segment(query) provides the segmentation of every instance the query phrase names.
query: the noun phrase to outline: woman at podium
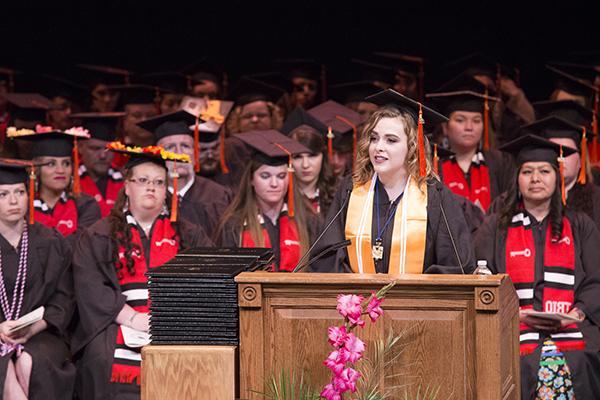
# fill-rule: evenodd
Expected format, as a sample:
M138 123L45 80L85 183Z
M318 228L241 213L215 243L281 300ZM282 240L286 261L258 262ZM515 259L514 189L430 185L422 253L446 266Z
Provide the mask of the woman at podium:
M477 259L486 260L492 272L509 274L519 296L520 314L521 388L522 399L561 398L597 399L600 386L600 304L597 297L600 292L600 270L597 265L600 258L600 235L594 223L586 214L574 212L564 207L565 191L562 161L577 150L556 144L534 135L525 135L500 148L516 156L518 169L511 188L501 199L501 205L498 212L488 217L477 233L475 244ZM556 129L546 123L535 124L537 128Z
M380 106L369 118L359 140L356 160L353 175L342 182L329 211L323 234L311 253L315 260L308 263L310 270L317 272L396 273L468 273L472 271L474 263L470 232L459 204L454 200L451 192L439 181L432 168L429 143L423 133L425 123L434 124L447 120L444 116L414 100L388 89L365 99ZM351 240L349 247L338 247L345 240Z
M159 267L174 257L181 249L211 246L211 241L200 226L194 226L182 219L177 219L177 202L171 202L171 208L167 204L167 173L166 160L180 162L184 161L179 154L165 152L161 147L131 148L114 141L107 148L130 156L124 170L125 183L109 216L99 221L84 232L74 252L73 264L79 320L72 342L72 351L78 357L76 391L80 399L103 399L108 398L137 399L140 394L140 378L141 348L129 343L126 336L127 332L148 332L149 326L147 278L144 273L149 269Z

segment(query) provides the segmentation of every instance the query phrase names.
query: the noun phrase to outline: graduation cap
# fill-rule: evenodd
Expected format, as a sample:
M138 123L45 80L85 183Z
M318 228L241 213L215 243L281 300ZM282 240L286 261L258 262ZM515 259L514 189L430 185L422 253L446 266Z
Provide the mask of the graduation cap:
M83 79L88 82L90 89L99 84L114 85L123 84L127 85L130 84L132 73L131 71L121 68L109 66L89 64L78 64L76 65L83 74Z
M548 139L557 138L563 138L572 139L577 146L577 150L581 152L581 166L578 180L580 184L585 184L587 180L586 175L586 166L587 138L595 135L587 131L587 128L583 125L576 124L558 116L549 116L523 126L522 129Z
M80 122L83 127L87 130L92 138L109 142L115 140L116 136L119 119L126 115L122 112L89 112L85 113L70 114L70 119Z
M359 69L359 75L363 80L377 82L383 86L389 86L394 79L395 71L394 67L384 63L380 63L368 60L357 58L352 58L351 62L354 67Z
M582 125L589 128L593 119L593 110L588 108L573 100L561 100L555 101L550 100L546 101L541 101L532 103L537 119L541 119L550 116L557 116L577 125Z
M589 98L591 94L598 94L599 88L595 87L592 82L581 77L565 71L551 65L546 65L546 68L555 74L556 78L555 86L557 88L573 94Z
M549 62L548 65L550 66L571 74L592 84L594 84L596 79L600 74L600 65L591 65L578 63L566 62Z
M148 131L153 133L157 142L166 137L176 135L186 134L191 136L195 135L193 131L190 127L195 123L196 118L191 114L185 111L181 110L174 112L160 115L143 121L137 124L140 127Z
M365 80L355 81L335 84L330 86L331 98L344 104L347 104L355 102L363 102L365 98L388 88L389 85L379 81Z
M228 88L228 76L225 72L225 67L214 60L212 60L208 57L203 57L203 58L196 60L182 68L180 72L186 76L188 91L191 91L194 85L203 83L207 81L216 84L221 90L221 95L227 94Z
M418 80L419 99L423 99L424 93L424 64L425 60L421 57L393 52L374 52L373 55L392 62L396 75L404 76Z
M320 77L323 72L324 64L312 58L286 58L284 59L277 59L273 60L273 63L280 66L283 71L285 76L290 80L297 77L312 80L319 81Z
M201 167L199 158L200 146L200 142L211 142L220 139L220 166L222 173L227 174L229 170L226 164L225 157L225 133L222 127L234 104L232 101L218 100L209 100L202 98L187 96L182 99L180 107L195 117L194 129L195 169L198 173Z
M449 120L445 116L419 102L412 99L397 92L392 89L388 89L368 97L365 100L373 103L379 106L391 105L407 112L413 117L418 130L418 144L419 166L420 176L424 178L427 174L426 169L426 161L424 139L424 127L425 123L435 125Z
M167 170L166 161L187 163L191 162L190 157L185 154L179 154L166 151L162 146L148 146L144 147L134 146L127 146L118 141L107 143L106 149L110 151L128 156L128 161L123 168L129 169L145 163L152 163L158 165ZM171 207L170 220L173 222L177 220L178 208L178 198L177 193L178 179L178 175L175 167L172 175L173 194L171 200Z
M301 107L298 107L289 114L285 120L281 129L281 132L289 136L293 130L301 126L307 126L309 127L321 135L324 135L327 131L327 126Z
M454 60L444 65L444 69L452 71L456 74L463 71L472 76L482 75L488 77L495 83L496 91L499 91L501 77L505 76L516 82L518 86L520 79L520 72L518 68L510 67L502 64L494 60L479 52L475 52Z
M183 94L188 92L188 77L183 73L175 71L166 71L164 72L158 72L145 74L140 76L140 81L143 83L154 87L156 94L161 95L167 93Z
M267 165L276 166L288 164L288 176L289 180L288 189L288 213L290 217L294 217L294 191L293 184L294 172L292 164L292 158L294 154L307 153L311 152L307 147L275 130L266 130L262 131L251 131L240 134L233 135L240 139L253 150L253 158L259 162Z
M363 117L358 113L334 101L329 100L309 110L307 112L327 127L328 156L332 161L334 145L339 148L344 142L344 136L352 131L352 148L353 156L352 160L356 160L357 145L358 127L363 121Z
M126 105L137 104L155 104L157 95L160 90L152 86L144 84L135 84L131 85L113 85L109 86L109 89L118 91L120 93L119 102L119 107L122 111Z
M447 159L456 154L450 150L440 146L432 140L432 138L427 135L428 137L431 150L433 165L434 172L439 175L439 161Z
M17 120L17 119L32 123L38 122L39 123L45 121L46 113L51 108L51 101L45 97L37 93L9 93L5 96L11 107L11 112L13 121Z
M241 77L231 91L230 96L237 106L243 106L256 101L262 101L275 103L287 92L284 88L265 82L262 80L252 76L247 75Z
M564 157L568 156L577 152L575 149L554 143L544 138L534 134L529 133L521 136L499 147L499 149L513 155L519 168L526 162L547 162L554 166L559 168L559 172L561 185L561 192L563 205L566 205L566 196L564 178Z
M58 98L62 98L73 104L82 105L89 93L87 88L83 85L78 84L68 79L50 74L27 74L27 78L19 88L27 91L36 92L41 94L51 100L50 109L56 109L60 106L52 101Z
M25 129L17 129L13 127L7 129L7 138L24 140L32 142L31 153L31 158L40 157L71 157L73 161L73 193L77 197L81 192L78 170L79 170L79 161L78 140L83 139L89 139L90 135L84 128L76 127L63 131L57 130L51 127L38 125L35 130Z
M34 208L33 203L34 199L34 195L35 168L44 164L24 160L5 158L0 158L0 185L9 185L21 183L26 183L29 179L29 194L28 198L29 222L30 225L34 223Z

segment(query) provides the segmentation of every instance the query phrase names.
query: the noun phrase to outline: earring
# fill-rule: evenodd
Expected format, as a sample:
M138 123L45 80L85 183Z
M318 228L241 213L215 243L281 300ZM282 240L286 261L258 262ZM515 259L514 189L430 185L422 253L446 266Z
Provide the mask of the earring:
M129 199L126 195L126 198L125 203L123 209L123 213L127 213L129 208Z
M450 144L449 140L447 136L444 136L442 140L442 147L446 149L448 149L450 148Z

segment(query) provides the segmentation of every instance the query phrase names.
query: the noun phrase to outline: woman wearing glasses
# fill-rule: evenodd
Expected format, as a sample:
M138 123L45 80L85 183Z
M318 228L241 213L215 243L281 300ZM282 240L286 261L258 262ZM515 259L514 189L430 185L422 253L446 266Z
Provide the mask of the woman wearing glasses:
M165 160L184 162L189 157L166 152L159 147L135 148L126 147L119 143L110 143L108 149L131 155L124 172L125 182L111 214L94 225L82 235L73 257L74 278L77 286L76 296L80 318L73 340L73 353L78 355L78 375L76 390L80 398L90 399L111 398L139 398L141 349L128 347L124 340L122 326L144 332L149 331L148 297L146 271L166 263L184 248L212 246L202 227L192 226L184 220L175 221L176 211L167 207L167 171Z

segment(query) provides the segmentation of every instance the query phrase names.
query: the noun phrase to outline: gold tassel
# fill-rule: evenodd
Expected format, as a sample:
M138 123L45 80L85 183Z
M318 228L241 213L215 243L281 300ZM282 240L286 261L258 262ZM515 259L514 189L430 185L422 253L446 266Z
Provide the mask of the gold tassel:
M73 156L73 164L74 164L72 173L73 177L73 193L75 197L79 196L81 192L80 181L79 171L79 167L80 161L79 163L78 142L77 137L74 137Z
M201 172L200 171L200 164L199 153L200 149L199 138L199 116L196 116L195 126L194 131L194 171L197 173Z
M29 197L28 201L29 213L29 225L33 225L35 221L34 214L34 206L35 186L35 182L36 178L35 171L35 166L32 165L29 175Z
M582 127L581 153L581 167L579 172L578 183L585 185L587 181L586 167L587 151L587 145L586 128Z
M174 223L177 219L178 213L178 194L177 196L178 188L178 178L179 176L177 170L177 162L173 160L173 171L174 171L172 175L173 181L172 183L173 189L171 205L170 221Z
M566 200L565 181L565 177L564 168L565 170L563 152L563 147L564 146L560 145L560 154L558 159L559 165L560 180L561 192L561 197L563 205L564 206L566 206Z

